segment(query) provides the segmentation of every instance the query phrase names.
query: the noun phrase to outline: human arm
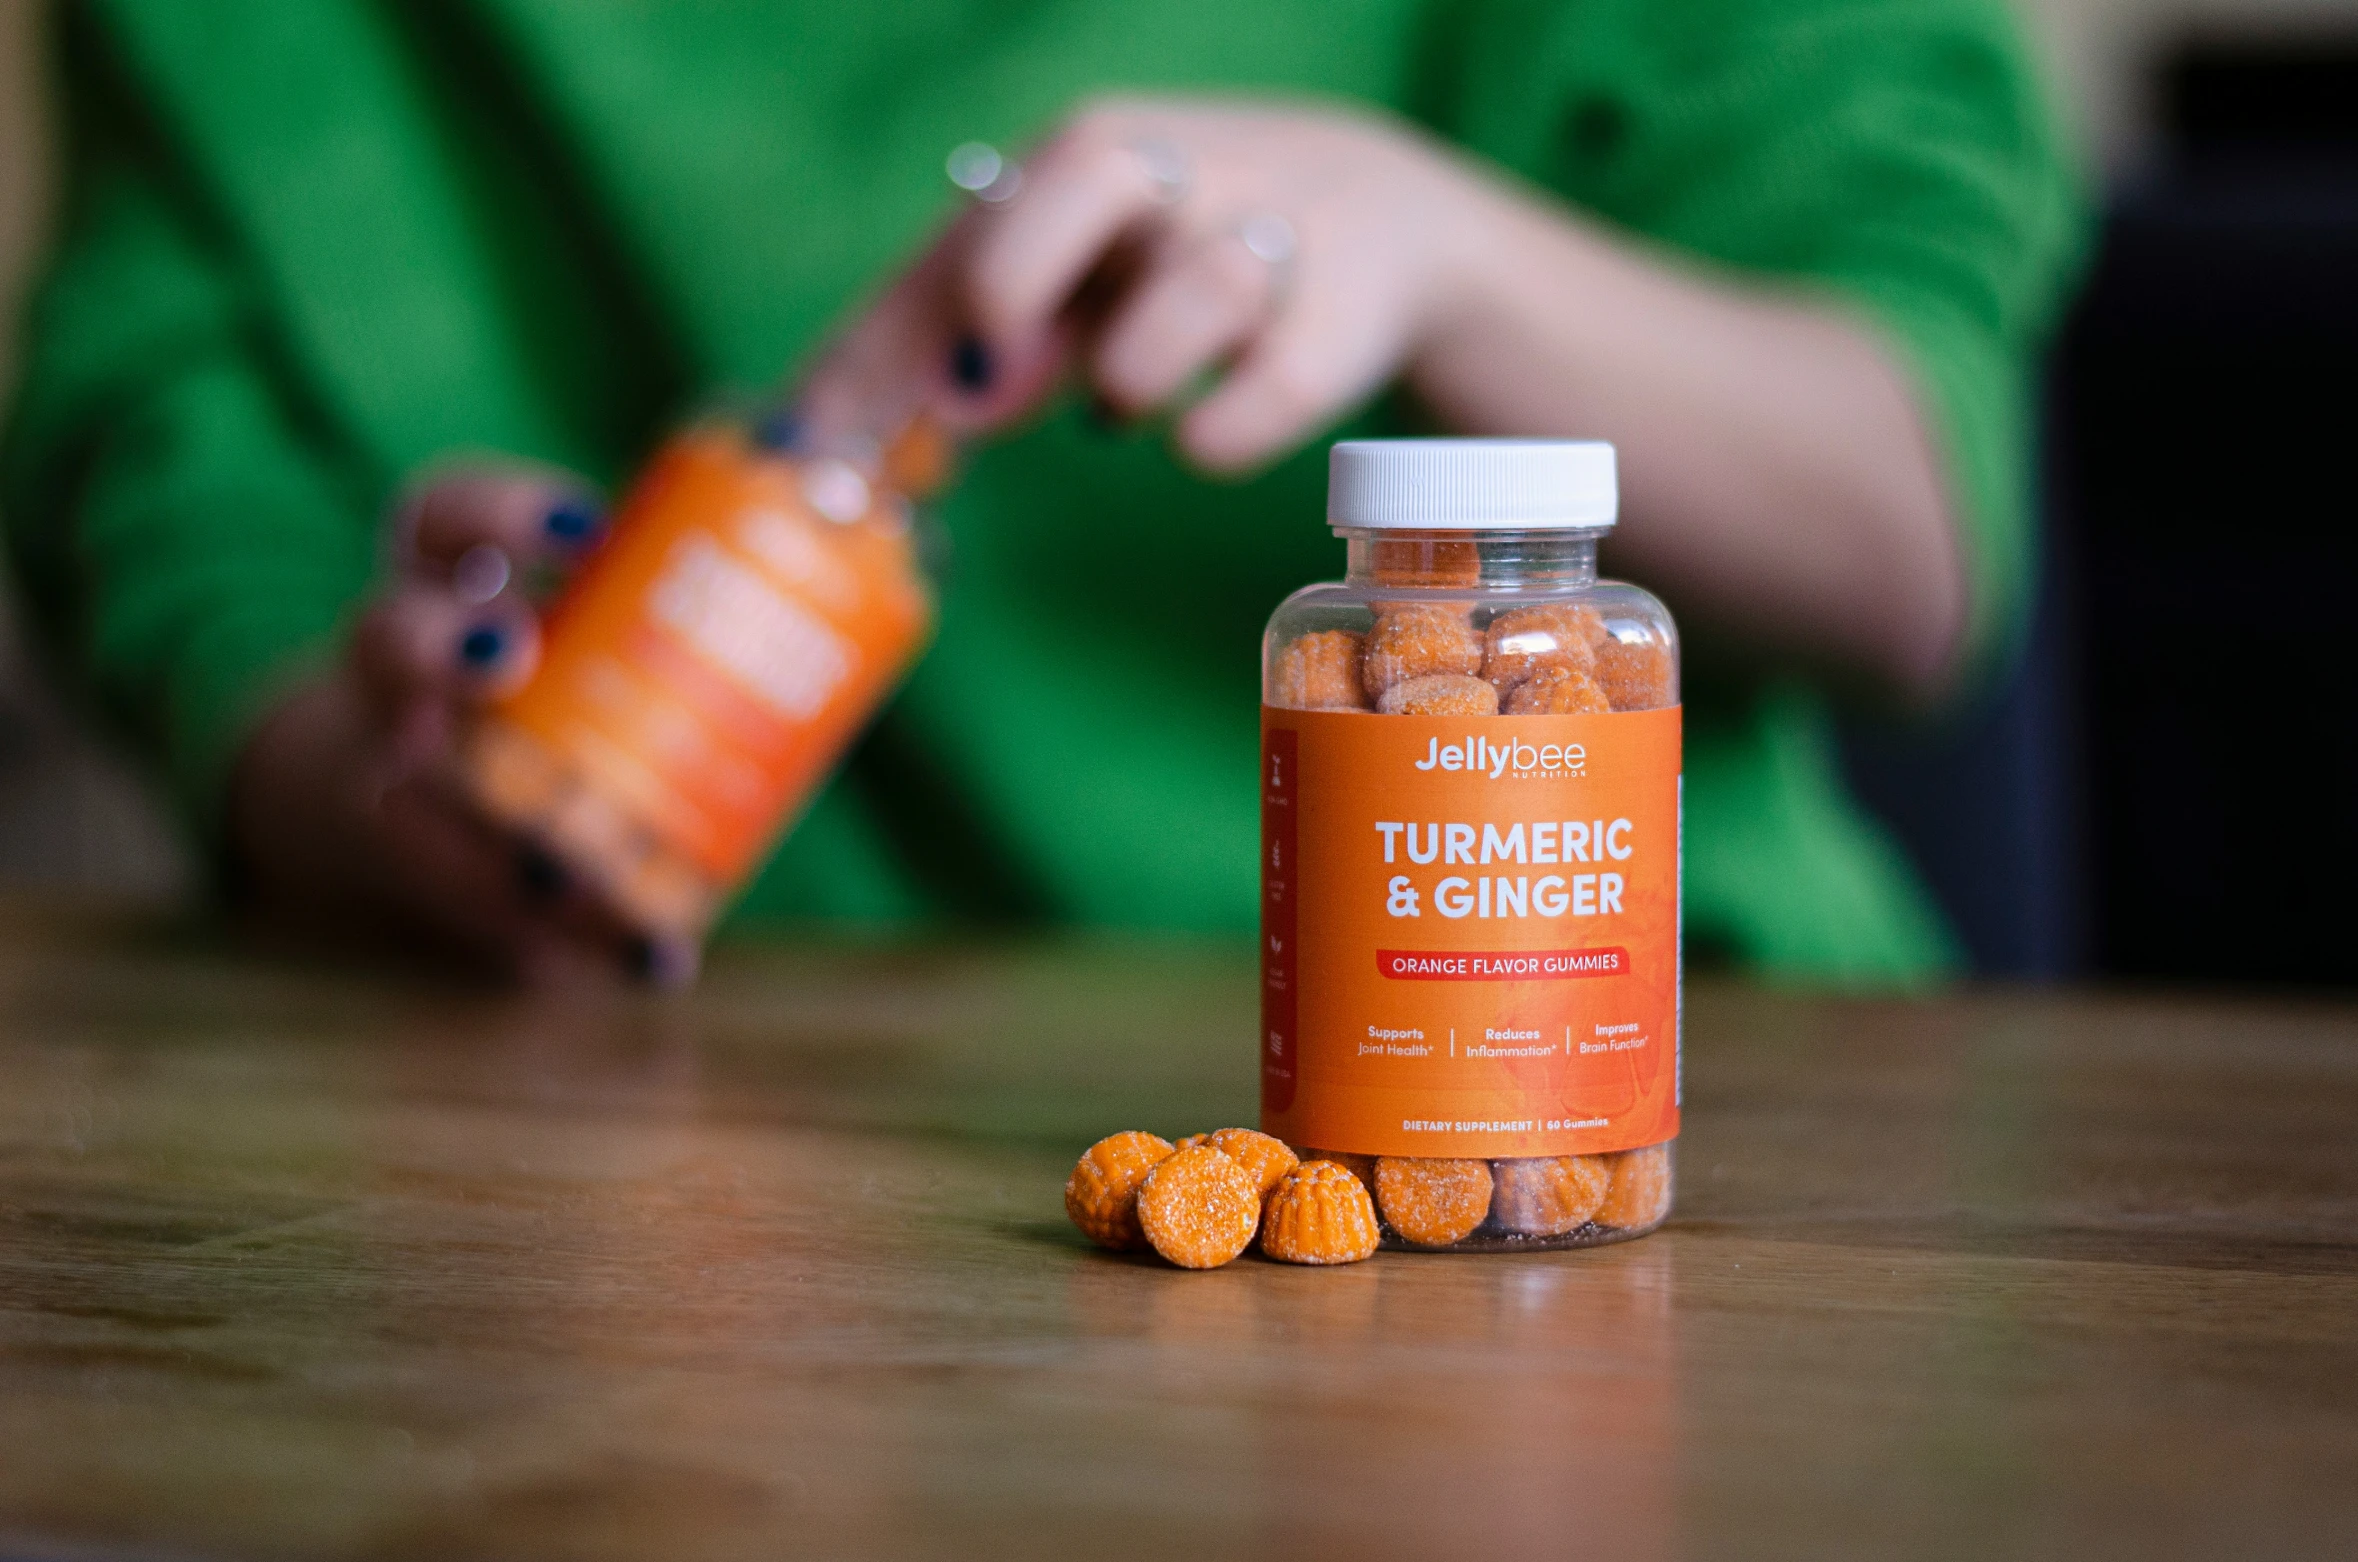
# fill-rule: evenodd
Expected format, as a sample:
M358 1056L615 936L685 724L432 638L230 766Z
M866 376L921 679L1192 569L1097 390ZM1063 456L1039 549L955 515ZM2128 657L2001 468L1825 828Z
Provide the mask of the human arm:
M1968 585L1951 500L1917 396L1884 344L1839 303L1736 280L1637 249L1515 192L1495 191L1481 226L1493 230L1456 296L1404 365L1408 384L1445 424L1462 433L1601 436L1617 445L1627 519L1614 536L1618 565L1657 585L1718 636L1870 680L1904 702L1937 700L1957 672L1968 613Z
M1615 8L1498 7L1486 56L1435 121L1468 143L1450 147L1401 122L1326 106L1218 100L1105 103L1080 115L1029 157L1015 198L962 217L926 265L959 276L944 328L963 318L1018 372L971 403L986 422L1037 390L1043 345L1121 412L1174 406L1173 444L1197 465L1234 470L1307 436L1390 380L1403 383L1444 427L1470 433L1605 435L1623 446L1625 509L1615 562L1663 590L1704 637L1866 679L1921 700L2001 638L2025 574L2021 457L2026 364L2071 242L2071 204L2003 13L1968 2L1915 6L1855 2L1722 5L1702 38L1675 19L1594 21ZM1261 212L1285 217L1299 241L1281 278L1236 240L1240 223ZM1609 163L1561 155L1598 102L1601 80L1621 145ZM1182 200L1166 203L1141 148L1172 148L1189 175ZM1662 51L1655 70L1590 63L1631 53L1633 27ZM1187 405L1205 370L1226 371L1213 393ZM1127 283L1108 307L1108 274Z

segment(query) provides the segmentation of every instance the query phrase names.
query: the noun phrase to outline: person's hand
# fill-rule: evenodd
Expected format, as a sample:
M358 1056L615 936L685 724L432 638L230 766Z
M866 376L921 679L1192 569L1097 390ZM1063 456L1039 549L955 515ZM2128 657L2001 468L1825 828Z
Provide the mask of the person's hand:
M1181 455L1210 471L1244 471L1284 453L1393 379L1465 301L1499 203L1495 187L1448 151L1401 124L1346 110L1182 101L1113 101L1081 111L965 212L833 350L806 388L805 411L819 427L856 421L895 378L925 386L926 398L952 426L991 428L1020 415L1070 376L1083 380L1103 411L1123 420L1181 407L1172 434Z
M453 772L454 747L470 707L522 684L536 664L539 640L531 586L564 573L603 526L602 512L584 485L557 474L512 463L443 467L411 489L394 528L399 577L358 619L340 665L282 699L259 727L233 770L229 800L230 844L246 896L267 919L298 928L382 938L407 935L528 982L562 982L593 973L685 974L693 952L658 946L630 927L543 851L492 824L470 805Z
M1670 595L1698 631L1919 703L1938 699L1956 674L1971 594L1937 447L1910 376L1871 320L1836 292L1714 267L1624 237L1399 123L1344 109L1204 101L1113 101L1081 112L996 181L844 337L809 381L814 423L850 422L901 384L952 429L1001 427L1076 378L1117 419L1171 410L1177 454L1210 472L1244 472L1285 453L1396 379L1442 429L1461 435L1606 439L1617 447L1622 505L1613 561Z

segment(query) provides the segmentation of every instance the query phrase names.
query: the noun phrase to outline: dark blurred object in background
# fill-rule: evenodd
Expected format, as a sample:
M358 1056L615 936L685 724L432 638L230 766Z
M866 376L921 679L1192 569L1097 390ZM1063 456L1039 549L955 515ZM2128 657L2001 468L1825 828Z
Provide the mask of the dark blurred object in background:
M2358 979L2358 921L2348 886L2358 879L2358 643L2350 615L2358 526L2349 467L2358 392L2358 31L2333 40L2189 44L2169 61L2159 82L2162 138L2152 165L2116 191L2096 265L2056 362L2052 504L2081 679L2091 947L2097 973L2136 978L2322 984Z
M2022 657L1999 686L1931 730L1854 720L1843 723L1841 759L1854 794L1895 835L1945 911L1975 976L2046 982L2075 978L2087 971L2084 833L2078 814L2078 716L2063 573L2051 558L2045 564Z
M2358 28L2337 37L2192 40L2167 54L2154 82L2156 121L2148 155L2116 185L2087 285L2058 346L2049 399L2044 466L2048 569L2023 663L1989 696L1933 733L1850 724L1842 756L1855 789L1923 869L1981 975L2043 981L2082 975L2194 982L2345 984L2358 980L2358 917L2345 886L2358 881L2358 644L2348 599L2358 576L2358 486L2348 473L2358 389Z

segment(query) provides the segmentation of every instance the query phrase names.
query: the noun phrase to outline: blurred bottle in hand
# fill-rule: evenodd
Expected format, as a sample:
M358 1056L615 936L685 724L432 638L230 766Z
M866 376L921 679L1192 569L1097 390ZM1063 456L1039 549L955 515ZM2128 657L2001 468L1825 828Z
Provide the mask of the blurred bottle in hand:
M482 707L461 745L461 766L472 799L497 822L540 844L627 922L674 946L700 942L734 888L761 864L925 646L935 618L934 591L921 565L913 506L943 482L952 458L948 438L923 414L908 420L884 443L845 434L819 439L784 413L752 420L704 422L676 436L658 453L618 504L606 535L544 615L538 664L522 685Z

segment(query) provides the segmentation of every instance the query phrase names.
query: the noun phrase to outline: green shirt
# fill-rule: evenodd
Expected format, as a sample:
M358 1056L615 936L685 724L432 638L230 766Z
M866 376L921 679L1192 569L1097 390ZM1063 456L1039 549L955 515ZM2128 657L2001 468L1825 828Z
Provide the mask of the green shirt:
M1648 240L1848 299L1877 324L1916 379L1945 455L1972 565L1978 643L2001 648L2025 589L2024 433L2027 368L2078 234L2076 205L2000 0L1027 0L900 0L888 5L481 0L432 6L335 0L91 0L62 19L71 158L65 231L34 309L0 490L20 571L63 656L168 772L200 833L216 829L226 769L262 711L322 658L380 573L379 517L405 473L452 448L509 451L618 480L680 414L721 389L769 384L807 355L952 209L942 157L967 138L1020 147L1090 94L1111 89L1316 94L1387 107ZM1244 930L1255 920L1257 638L1268 609L1292 587L1339 573L1316 448L1241 486L1195 479L1149 437L1110 437L1065 410L978 454L943 512L953 546L938 642L886 716L740 902L737 919L1023 920L1161 929ZM1853 983L1921 976L1949 959L1947 935L1898 856L1841 793L1819 700L1805 687L1690 667L1687 889L1691 933L1769 971Z

